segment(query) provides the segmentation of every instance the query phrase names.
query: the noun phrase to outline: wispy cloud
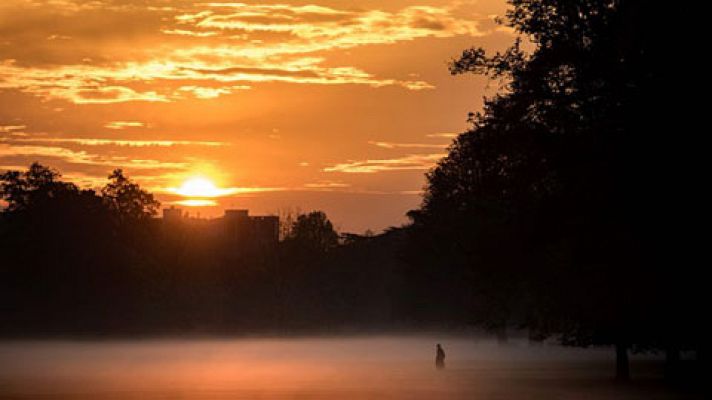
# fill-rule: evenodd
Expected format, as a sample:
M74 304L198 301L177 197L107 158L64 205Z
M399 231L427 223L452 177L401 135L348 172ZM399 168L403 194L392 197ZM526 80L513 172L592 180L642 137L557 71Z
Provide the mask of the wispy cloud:
M427 134L426 137L433 138L455 138L459 135L457 133L447 132L439 132L441 133L437 133Z
M309 183L305 184L304 187L309 189L327 191L335 190L339 189L343 189L351 187L351 184L339 181L317 181L319 182Z
M375 146L383 148L392 149L402 148L417 149L442 149L447 148L448 144L441 144L419 143L398 143L394 142L374 141L369 141L368 143Z
M111 168L152 169L186 169L190 164L183 162L176 162L151 159L127 158L129 157L97 154L88 152L84 150L77 151L62 147L48 146L24 145L11 145L0 143L0 160L5 157L18 156L22 156L30 158L33 160L40 158L59 159L72 164L103 166Z
M146 126L143 122L135 121L111 121L104 125L105 128L115 130L121 130L129 128L142 127Z
M65 65L53 68L18 66L16 60L9 59L0 62L0 89L13 89L32 94L48 99L60 99L67 100L76 104L108 104L132 101L165 102L169 100L167 96L153 91L140 91L124 85L118 85L116 81L135 82L152 78L148 76L139 76L119 67L102 67L86 65Z
M21 131L27 128L26 127L25 125L0 125L0 133L9 133L15 131Z
M440 159L447 154L441 153L435 153L433 154L413 154L395 158L352 161L341 163L328 167L324 168L324 172L359 173L373 173L389 171L418 170L426 170L431 168Z
M222 61L223 67L218 68L205 62L194 59L183 61L157 60L141 63L131 62L114 64L105 66L67 65L50 69L35 67L18 67L13 59L0 62L0 89L14 89L49 99L62 99L78 104L109 104L135 101L154 102L169 102L183 98L181 92L190 91L198 98L211 98L231 93L236 89L250 89L249 84L271 82L278 82L325 85L357 84L375 87L400 86L413 90L428 89L434 87L426 82L391 79L381 79L354 67L327 68L320 65L323 59L319 58L302 59L295 63L271 61L264 60L264 68L256 68L232 63L227 53ZM186 54L181 57L197 57L214 52L230 53L232 49L205 49L179 50ZM211 82L216 87L184 85L174 89L174 82L195 81ZM142 90L132 87L139 84L155 86L155 90ZM108 81L111 85L105 86Z
M392 12L377 10L352 10L310 5L303 6L280 4L206 3L203 11L176 16L177 21L198 31L211 30L236 31L242 33L260 32L283 33L288 34L292 37L291 43L303 45L309 51L353 47L369 44L387 44L424 37L448 37L456 35L482 36L478 20L457 18L449 7L419 6L411 6Z
M213 141L164 140L127 140L115 139L93 138L61 138L39 137L22 137L18 138L0 138L0 143L8 143L12 144L25 143L60 144L75 144L85 146L110 146L133 147L162 147L185 146L198 146L219 147L229 145L225 142Z
M198 32L189 30L179 29L164 29L160 31L165 34L174 35L190 36L197 37L206 37L215 36L219 34L218 32L213 32L209 31L203 32Z
M86 87L75 87L69 86L62 88L48 88L44 93L44 97L51 98L60 98L69 100L77 104L106 104L119 103L133 101L160 102L165 102L169 101L167 97L154 91L139 92L129 87L123 86L98 86L90 85ZM34 88L26 86L25 91L32 93ZM41 88L39 93L42 93Z
M192 93L195 98L202 99L211 99L216 98L222 95L229 94L233 92L233 90L245 90L250 89L250 86L242 85L235 85L237 86L223 87L214 88L212 87L190 86L183 86L179 88L179 91L188 92Z

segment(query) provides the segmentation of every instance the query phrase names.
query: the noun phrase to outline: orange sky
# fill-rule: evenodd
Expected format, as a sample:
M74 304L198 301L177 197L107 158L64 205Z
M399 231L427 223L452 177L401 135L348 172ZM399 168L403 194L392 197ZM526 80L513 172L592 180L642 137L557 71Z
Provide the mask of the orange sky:
M186 199L178 189L186 179L202 175L221 188L213 206L189 209L204 216L221 215L223 207L249 208L253 214L266 214L289 208L324 210L341 230L360 232L404 223L404 212L418 205L425 172L444 152L454 133L465 130L467 113L480 109L482 95L493 93L497 85L478 77L450 77L446 62L472 44L498 50L512 42L511 33L493 23L493 16L504 14L504 0L401 0L373 1L295 0L230 2L145 0L1 0L0 5L0 170L24 168L36 160L59 169L66 177L82 186L99 187L112 168L119 167L156 194L165 206Z

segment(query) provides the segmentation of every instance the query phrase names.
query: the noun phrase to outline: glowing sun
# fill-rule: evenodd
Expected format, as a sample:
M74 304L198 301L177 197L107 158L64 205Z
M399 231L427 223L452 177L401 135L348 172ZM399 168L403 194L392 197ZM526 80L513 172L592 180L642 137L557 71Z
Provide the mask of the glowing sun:
M171 189L171 192L186 197L211 198L225 196L236 193L236 188L220 188L214 184L211 180L201 177L195 177L184 181L180 187L178 188Z

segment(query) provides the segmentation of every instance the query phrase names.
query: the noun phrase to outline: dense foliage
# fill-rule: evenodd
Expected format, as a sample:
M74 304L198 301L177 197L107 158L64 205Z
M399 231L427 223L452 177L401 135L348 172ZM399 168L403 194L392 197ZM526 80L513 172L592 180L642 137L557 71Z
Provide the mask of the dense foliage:
M685 244L679 238L675 218L685 201L663 187L662 176L686 173L676 165L660 161L668 151L669 139L658 133L652 112L661 108L655 55L661 44L653 39L654 22L648 14L649 2L634 0L513 0L505 22L520 35L508 50L490 56L481 48L468 49L450 65L452 74L486 74L504 83L504 91L485 101L484 111L471 116L472 128L455 139L447 156L430 172L422 207L410 214L414 223L410 241L411 267L415 276L422 276L423 290L437 288L429 303L437 314L460 310L461 318L501 332L509 326L527 327L534 337L558 336L564 343L578 345L615 344L618 350L620 378L627 377L625 357L628 348L698 349L702 342L697 308L702 297L696 282L700 275L699 265L684 261ZM429 275L445 282L441 285L428 282Z

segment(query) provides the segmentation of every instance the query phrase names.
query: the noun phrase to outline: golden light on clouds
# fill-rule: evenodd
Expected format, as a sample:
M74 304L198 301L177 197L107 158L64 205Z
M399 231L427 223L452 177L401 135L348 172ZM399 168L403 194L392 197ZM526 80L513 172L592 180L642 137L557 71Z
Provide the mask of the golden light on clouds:
M403 214L418 203L424 174L442 155L456 133L466 129L466 113L475 109L486 90L485 81L450 77L445 63L469 45L481 45L499 49L511 42L512 32L493 24L493 17L504 13L504 0L394 0L390 1L274 0L200 2L185 0L3 0L0 4L0 171L39 161L59 169L66 177L90 188L102 185L112 168L121 168L169 204L212 208L217 216L223 207L251 208L255 213L267 213L289 207L324 209L345 230L379 229L404 220Z
M27 127L24 125L0 125L0 133L9 133L17 131L21 131L25 129Z
M129 128L145 127L144 123L137 121L112 121L104 125L105 128L115 130L121 130Z
M167 38L175 35L193 38L195 43L186 45L185 41L158 40L145 48L134 49L129 60L118 50L102 63L90 58L82 58L80 63L36 66L24 65L19 59L7 58L0 63L0 88L13 88L49 99L63 99L78 104L105 104L134 101L161 102L175 101L181 98L181 92L191 92L198 98L213 98L239 90L249 89L253 83L278 82L337 85L342 84L357 84L378 87L395 85L414 90L434 88L432 83L420 80L379 77L351 65L325 66L326 58L316 53L373 45L383 45L431 37L444 38L462 35L477 37L485 34L480 25L488 16L464 18L454 15L454 6L407 6L391 11L311 5L177 2L177 7L156 8L102 1L92 2L97 7L89 6L87 2L62 1L49 3L61 13L80 13L102 9L109 15L131 15L140 11L156 19L156 32ZM50 34L46 40L79 41L86 38L69 35ZM32 9L38 3L10 0L19 9ZM205 82L200 85L174 85L178 81ZM146 85L153 89L138 89L136 85Z
M226 143L214 141L195 141L173 140L129 140L115 139L93 138L69 138L35 137L26 137L0 138L0 142L4 142L16 144L21 143L56 143L60 144L64 143L77 144L85 146L117 146L140 147L156 146L159 147L185 146L204 146L215 147L228 145Z
M386 171L407 170L427 170L433 167L436 161L447 155L444 153L435 153L433 154L412 154L401 157L388 159L380 159L353 161L338 164L324 168L324 172L361 173L374 173Z

